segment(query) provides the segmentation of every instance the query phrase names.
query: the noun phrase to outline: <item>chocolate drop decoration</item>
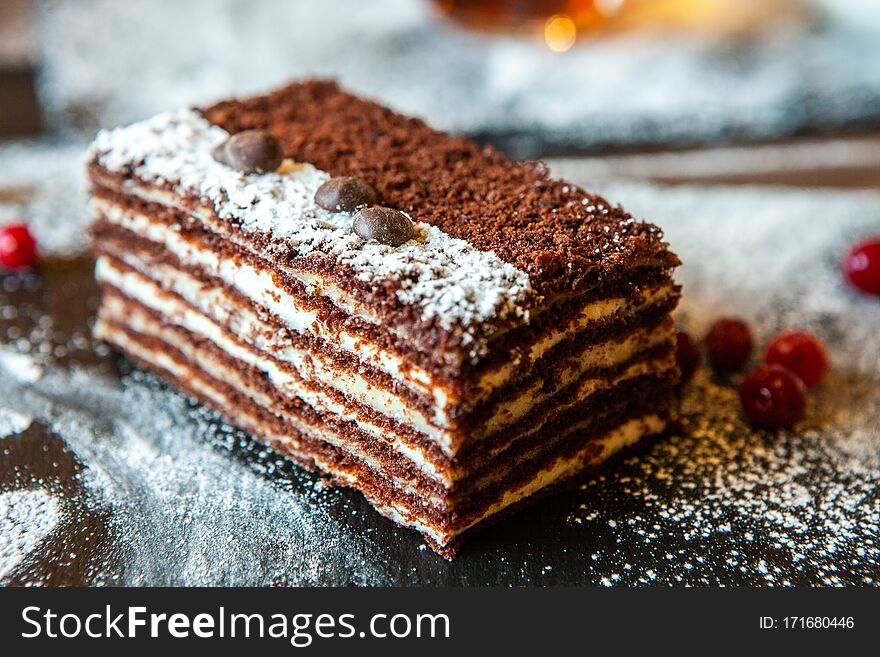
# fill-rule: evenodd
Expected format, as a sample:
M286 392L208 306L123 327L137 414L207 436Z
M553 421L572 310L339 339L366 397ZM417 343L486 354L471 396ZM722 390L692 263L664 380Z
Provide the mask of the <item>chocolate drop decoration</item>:
M332 212L353 212L364 207L374 205L377 199L376 190L366 182L358 178L344 176L330 178L319 187L315 194L315 202L321 207Z
M279 142L265 130L246 130L231 136L225 143L216 147L212 154L217 161L246 173L264 173L274 171L280 166L284 156Z
M353 222L353 231L365 240L375 240L383 244L395 247L404 243L413 238L414 234L414 225L410 218L402 212L382 206L372 206L360 210L355 216Z

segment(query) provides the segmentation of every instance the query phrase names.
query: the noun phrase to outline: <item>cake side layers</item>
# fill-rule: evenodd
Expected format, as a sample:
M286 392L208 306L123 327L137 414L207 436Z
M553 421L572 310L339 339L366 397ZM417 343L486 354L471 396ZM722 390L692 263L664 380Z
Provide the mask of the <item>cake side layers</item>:
M557 404L557 397L596 371L618 367L638 359L642 354L660 349L662 354L670 354L672 349L672 327L662 313L651 323L642 326L637 316L632 323L620 325L619 335L612 334L606 342L578 346L579 352L552 364L554 369L535 373L535 382L486 407L487 414L476 431L444 429L431 422L421 409L400 393L399 386L390 386L381 378L370 377L358 363L340 362L333 355L288 343L279 338L273 326L262 321L246 306L236 305L233 300L226 313L213 303L219 294L216 289L198 284L182 292L191 294L191 303L173 292L167 292L153 280L118 260L109 260L101 256L97 271L99 280L112 285L169 319L218 342L224 341L225 349L256 349L296 374L296 378L320 386L322 391L341 393L356 401L368 412L384 415L397 424L414 429L420 436L435 443L447 452L453 445L469 451L479 449L483 442L499 433L512 440L541 407ZM234 343L223 340L224 331L233 331ZM206 306L209 316L201 316L198 306ZM122 257L125 261L133 262L131 255ZM232 318L231 311L240 319Z
M619 448L617 444L606 444L607 435L615 426L648 423L637 431L626 430L626 445L646 434L660 432L665 424L665 415L640 416L635 408L625 406L613 416L606 417L596 414L578 424L571 425L559 439L565 444L555 453L547 453L533 465L526 461L517 463L513 471L517 473L495 486L490 485L468 499L469 504L451 508L417 481L412 484L400 479L388 476L382 465L333 441L334 430L330 427L291 422L292 415L283 420L266 411L267 403L257 403L250 394L244 395L229 385L231 371L224 371L219 379L211 376L204 360L191 361L178 350L181 345L195 355L199 348L178 341L178 346L138 332L123 324L101 322L98 326L99 334L133 357L137 361L163 374L181 388L215 407L238 424L300 462L325 472L339 482L362 490L375 505L392 518L419 529L440 546L447 545L458 535L526 496L569 476L574 476L590 464L601 461ZM658 412L664 408L662 404L655 404Z
M97 274L100 281L110 283L175 321L186 323L186 317L196 310L229 330L245 345L253 346L301 372L304 377L332 387L392 417L413 424L445 445L460 444L463 431L472 441L488 436L514 423L588 371L616 365L647 349L662 346L671 347L672 335L668 329L661 333L651 328L665 316L667 307L651 305L602 328L611 329L605 337L583 333L584 342L572 341L563 357L554 359L524 379L523 385L503 389L459 423L451 424L441 409L433 405L427 396L417 394L405 379L392 378L346 353L342 354L327 343L315 343L283 329L259 308L240 299L209 279L201 279L147 259L142 255L104 242L98 252L112 257L99 259ZM590 336L601 339L587 348Z
M377 436L360 422L355 411L339 399L328 407L311 405L279 388L259 366L226 353L204 338L177 327L150 313L137 303L109 292L100 314L99 331L111 341L120 333L132 336L156 354L173 355L190 376L202 376L221 383L237 397L320 441L328 442L341 452L364 462L381 477L398 488L420 496L426 504L446 513L466 513L487 494L502 489L520 473L537 469L564 448L571 426L596 421L623 408L641 411L646 407L658 412L662 405L648 405L648 400L658 400L659 391L668 391L671 378L661 373L624 377L612 388L610 380L596 379L594 389L580 401L548 411L540 433L519 441L496 457L469 462L461 478L449 484L441 479L445 469L454 464L420 461L393 435ZM439 466L429 471L426 466Z

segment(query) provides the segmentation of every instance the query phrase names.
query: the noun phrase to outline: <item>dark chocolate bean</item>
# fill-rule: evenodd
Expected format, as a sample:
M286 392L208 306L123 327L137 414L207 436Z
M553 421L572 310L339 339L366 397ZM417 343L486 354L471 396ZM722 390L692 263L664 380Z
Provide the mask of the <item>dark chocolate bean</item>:
M414 234L414 224L407 215L397 210L381 206L372 206L360 210L353 219L353 231L365 240L374 240L390 246L398 246L413 238Z
M321 207L332 212L353 212L363 207L375 204L377 199L377 193L373 187L361 179L350 177L335 177L328 180L319 187L315 194L315 202Z
M226 143L217 148L213 153L214 158L218 161L246 173L262 173L274 171L279 167L283 159L283 153L277 140L267 132L263 130L247 130L231 136Z

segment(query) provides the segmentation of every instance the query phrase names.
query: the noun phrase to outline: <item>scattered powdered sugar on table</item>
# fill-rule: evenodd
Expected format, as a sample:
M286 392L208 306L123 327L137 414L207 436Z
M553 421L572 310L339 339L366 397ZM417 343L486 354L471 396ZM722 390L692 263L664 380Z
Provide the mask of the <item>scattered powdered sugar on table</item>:
M24 383L32 383L38 380L43 374L43 367L38 361L39 357L31 354L22 352L6 346L0 346L0 370L4 371L7 375Z
M607 522L620 541L641 545L639 564L622 564L614 551L592 554L598 567L614 571L603 584L668 583L834 584L880 582L880 321L880 303L849 290L838 273L840 255L859 236L880 233L880 199L878 195L721 188L658 188L636 184L617 184L602 190L634 212L660 224L685 263L677 277L686 287L680 318L699 337L719 315L741 315L755 328L759 352L776 331L794 326L814 330L828 343L834 368L827 381L814 392L809 416L796 432L754 433L742 419L735 387L741 377L715 378L704 368L683 398L682 415L690 433L660 441L649 453L629 460L624 467L610 470L584 488L588 495L631 495L630 514L616 516L597 511L594 503L571 515L570 522L588 527Z
M289 173L244 174L213 159L212 151L229 137L225 130L213 125L191 109L165 114L128 126L98 133L90 152L104 168L118 172L133 172L140 180L171 184L179 193L209 200L220 218L234 222L247 232L259 233L284 242L300 257L317 252L334 257L360 280L374 287L389 281L403 284L397 294L400 300L419 309L424 319L435 319L444 327L461 331L468 342L475 340L484 323L497 319L529 317L523 306L535 297L527 273L501 260L494 253L480 251L424 222L416 222L416 239L396 247L365 241L350 229L350 214L329 214L316 205L313 194L330 176L306 163Z
M51 372L35 386L10 390L9 402L30 413L62 438L88 467L81 476L97 501L112 511L115 540L104 549L121 554L120 572L112 577L119 583L192 585L219 584L328 584L326 563L333 562L335 575L344 569L351 584L377 584L385 579L368 536L347 535L345 526L331 521L325 506L337 494L298 472L281 481L265 475L274 468L291 469L288 463L262 450L260 465L248 469L229 457L243 434L219 421L214 413L185 399L150 375L136 370L126 376L122 387L115 381L86 371ZM210 434L221 450L213 450L204 440Z
M81 252L88 242L84 228L86 217L84 211L86 192L82 145L73 144L61 145L21 141L0 144L0 226L13 222L26 222L34 234L42 253L48 252L69 255Z
M755 433L741 418L735 388L739 376L717 378L704 368L684 394L681 411L688 433L662 439L633 456L609 466L581 489L555 497L477 535L451 565L432 553L413 531L398 529L371 510L358 494L323 487L317 478L292 467L150 375L134 368L117 376L82 368L62 370L47 365L41 377L28 381L0 371L3 406L54 432L84 465L77 478L89 497L79 515L107 514L110 526L99 553L113 556L87 572L84 581L147 584L358 584L537 585L570 584L645 585L695 584L756 585L878 584L880 569L880 304L850 291L838 273L839 255L859 236L880 232L880 195L806 192L743 188L671 188L616 183L600 190L638 216L659 223L686 264L679 271L686 290L679 318L699 335L718 314L739 314L750 322L761 345L779 329L800 326L814 330L827 342L835 368L814 392L808 417L795 432ZM70 525L77 515L65 513L51 535L80 531ZM28 530L36 527L36 517L25 516Z
M0 492L0 578L4 577L19 565L57 525L60 519L59 507L57 501L42 489Z
M815 409L797 432L774 435L754 434L740 417L735 386L728 382L713 382L704 370L683 399L682 412L691 433L658 442L648 453L632 458L618 468L611 469L582 487L585 503L567 519L584 531L608 531L614 535L615 546L594 551L590 557L594 570L604 573L600 581L606 584L745 584L752 585L877 584L880 573L880 439L877 382L842 382L836 374L828 384L846 392L832 401L823 398L816 405L825 413L847 415L830 422ZM627 496L626 513L615 512L613 497Z
M28 427L34 419L16 411L6 408L0 408L0 440L6 436L19 433Z
M754 324L758 337L766 341L778 330L800 327L816 330L833 348L836 365L876 378L880 376L880 331L880 303L853 291L840 274L840 262L846 250L863 237L880 234L880 196L872 192L788 191L777 188L719 187L683 187L661 188L633 183L603 185L600 191L624 205L634 215L662 225L667 238L684 262L676 276L685 286L683 309L697 333L702 333L719 314L739 314Z

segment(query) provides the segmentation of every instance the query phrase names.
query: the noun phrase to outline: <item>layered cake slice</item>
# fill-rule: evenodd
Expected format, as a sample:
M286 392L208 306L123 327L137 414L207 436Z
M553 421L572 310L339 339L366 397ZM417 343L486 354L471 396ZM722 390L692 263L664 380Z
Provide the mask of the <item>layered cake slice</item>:
M156 372L289 458L362 492L379 511L400 524L418 529L438 552L450 557L465 536L495 517L576 478L616 452L666 428L676 380L671 313L680 295L670 273L678 263L657 229L569 183L550 179L542 164L520 164L342 91L334 83L311 81L286 87L268 95L166 114L130 126L99 133L90 151L94 247L103 295L96 332L138 363Z

